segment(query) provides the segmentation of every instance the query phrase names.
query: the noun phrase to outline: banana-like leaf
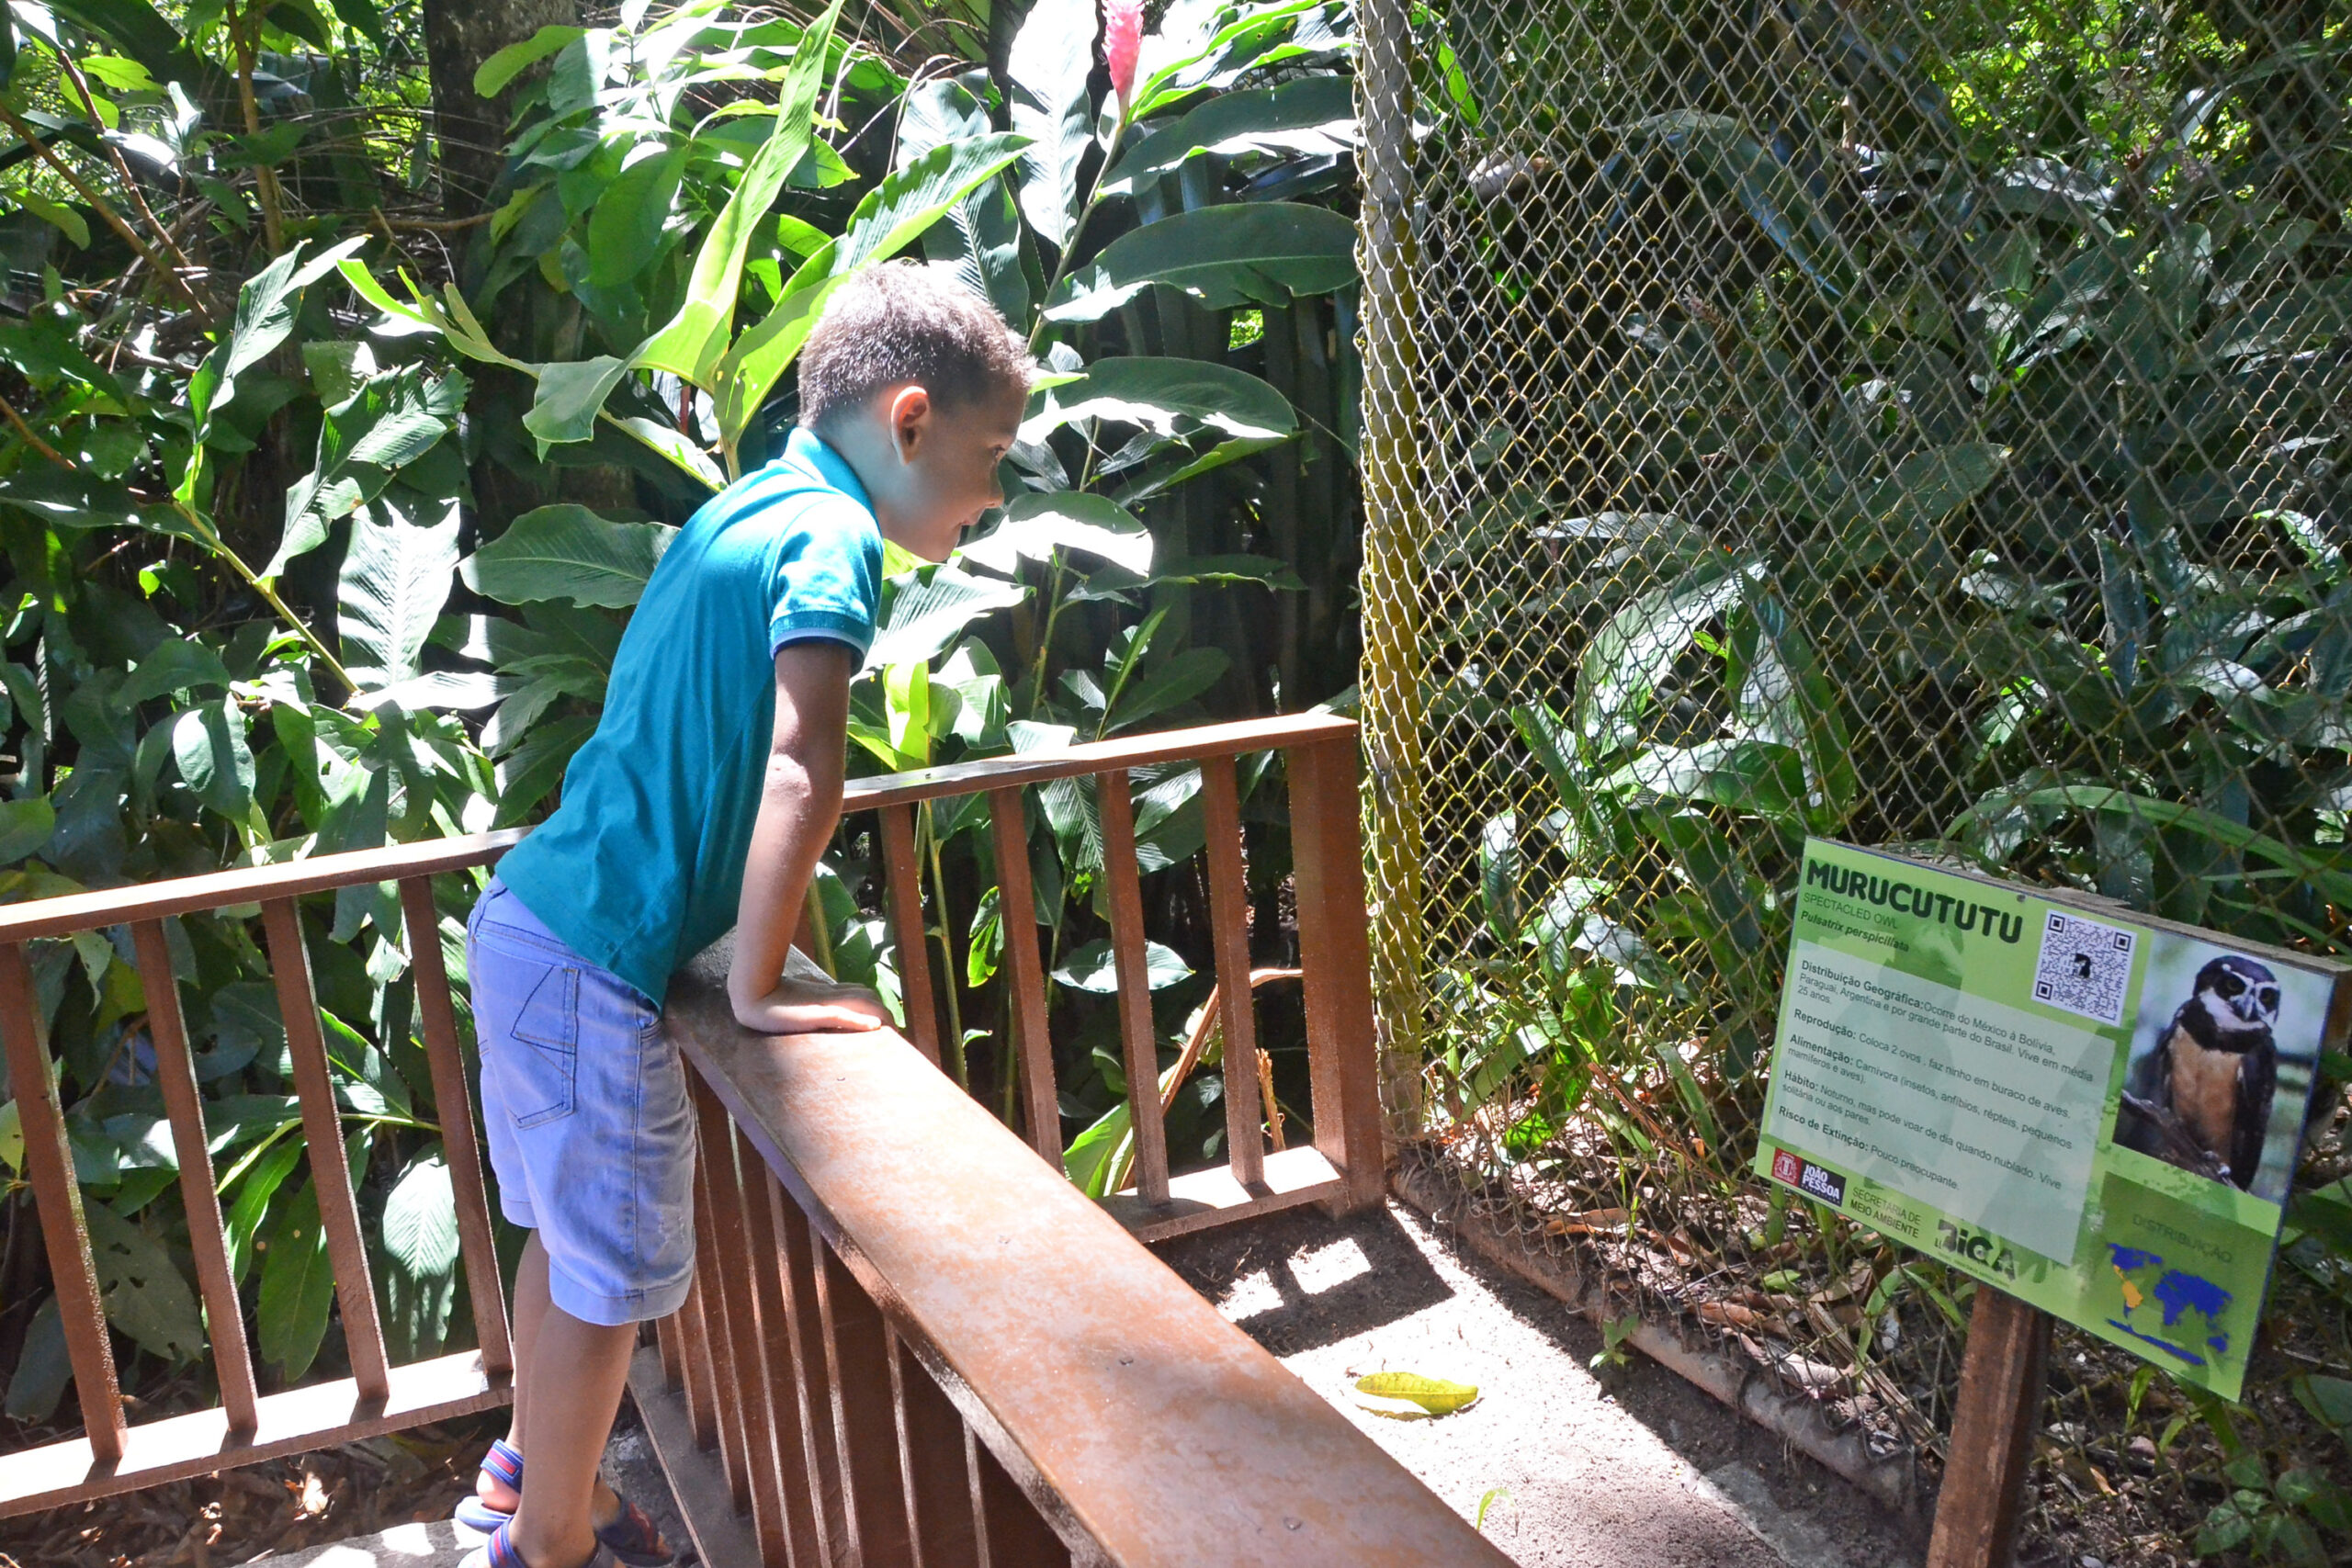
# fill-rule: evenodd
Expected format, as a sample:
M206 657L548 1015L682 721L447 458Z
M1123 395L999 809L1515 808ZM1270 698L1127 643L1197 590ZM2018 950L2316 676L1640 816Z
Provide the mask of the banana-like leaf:
M524 416L523 425L543 444L582 443L594 437L595 420L614 388L629 369L629 360L602 355L584 361L547 364L539 367L537 387L532 409Z
M279 1365L289 1382L306 1373L324 1337L334 1292L334 1283L314 1183L307 1181L281 1214L265 1252L257 1309L259 1350L265 1359Z
M995 611L1019 604L1028 594L1025 588L968 574L949 564L926 567L906 577L889 580L886 584L886 604L877 634L864 663L865 671L928 660L950 645L975 621Z
M1010 322L1025 322L1031 318L1032 285L1023 254L1020 214L1003 180L990 180L971 193L924 236L924 253L933 263L949 265L967 288L991 300ZM940 81L920 85L906 95L899 147L899 166L902 167L941 145L987 135L992 130L985 107L961 82Z
M1038 0L1028 12L1010 48L1007 71L1012 84L1011 124L1031 142L1023 154L1019 193L1022 210L1037 233L1058 249L1069 246L1078 214L1080 163L1092 144L1090 85L1098 21L1095 0Z
M160 78L184 75L191 62L186 53L183 35L158 10L141 0L50 0L48 10L116 43L123 52Z
M730 452L804 343L833 289L850 276L904 249L979 186L1006 168L1027 144L1026 138L1012 133L942 145L889 176L862 200L841 238L810 255L787 284L785 296L764 320L743 333L719 362L714 380L722 438Z
M1293 203L1267 202L1221 205L1191 209L1131 231L1111 243L1091 265L1063 283L1045 314L1057 322L1096 321L1154 282L1180 288L1211 310L1286 304L1294 296L1328 293L1355 279L1355 226L1332 210Z
M1267 381L1230 367L1199 359L1137 355L1102 359L1090 367L1081 379L1038 393L1043 407L1022 424L1020 440L1037 443L1066 423L1091 418L1136 424L1166 436L1180 434L1178 420L1198 421L1241 441L1284 437L1296 430L1296 415L1287 400Z
M181 776L192 792L207 806L222 816L242 821L250 813L255 779L254 761L248 741L245 714L233 698L224 698L181 713L172 723L171 742Z
M540 27L531 38L499 49L477 68L473 85L475 95L485 99L495 98L525 70L540 60L556 53L587 34L587 28L572 25L552 24Z
M141 1347L174 1364L190 1362L203 1354L207 1343L194 1294L163 1242L103 1202L88 1201L84 1205L92 1260L98 1279L102 1304L108 1323Z
M1656 689L1695 634L1740 598L1758 568L1748 566L1719 574L1701 572L1683 581L1645 592L1624 604L1590 640L1580 661L1573 730L1584 742L1600 750L1614 750L1636 738L1635 719L1648 706Z
M1230 156L1250 152L1272 154L1316 155L1348 152L1356 144L1356 125L1351 77L1319 73L1280 85L1218 95L1136 145L1112 167L1102 184L1102 195L1131 195L1138 184L1174 170L1192 157L1205 154Z
M1057 548L1082 549L1136 574L1149 572L1154 541L1146 525L1109 498L1082 492L1029 492L1010 502L1000 524L986 537L962 547L960 559L1011 576L1022 558L1048 559Z
M581 606L621 608L636 604L660 557L678 530L663 525L612 522L576 503L558 503L527 512L467 559L461 570L467 584L485 596L508 604L563 599Z
M590 214L587 248L589 283L606 289L626 284L647 267L657 251L689 157L687 148L679 147L631 163L600 193Z
M815 106L831 37L843 0L836 0L802 37L782 87L771 132L744 171L721 214L707 234L677 316L638 349L633 360L640 367L667 370L707 389L730 333L743 265L752 232L811 145Z
M459 507L454 499L447 502L441 522L428 525L410 521L390 507L364 509L355 515L340 578L338 623L345 663L365 688L393 685L416 676L423 648L449 594L458 551Z

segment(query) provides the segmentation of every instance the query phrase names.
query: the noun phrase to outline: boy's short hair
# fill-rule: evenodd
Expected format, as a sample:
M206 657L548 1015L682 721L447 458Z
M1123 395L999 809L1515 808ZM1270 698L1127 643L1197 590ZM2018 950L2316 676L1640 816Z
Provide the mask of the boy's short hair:
M799 424L812 430L835 414L863 408L881 388L908 382L919 383L940 403L965 407L1000 389L1027 389L1039 372L1027 346L994 307L943 271L908 261L872 266L836 290L798 358Z

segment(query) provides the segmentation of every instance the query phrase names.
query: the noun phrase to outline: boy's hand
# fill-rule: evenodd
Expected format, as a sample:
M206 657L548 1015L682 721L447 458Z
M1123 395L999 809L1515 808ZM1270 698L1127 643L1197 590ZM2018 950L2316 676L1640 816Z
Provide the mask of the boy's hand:
M879 998L864 988L826 980L817 981L787 975L774 990L757 998L734 998L732 1010L739 1022L755 1032L770 1035L789 1035L817 1032L865 1032L894 1026L892 1018Z

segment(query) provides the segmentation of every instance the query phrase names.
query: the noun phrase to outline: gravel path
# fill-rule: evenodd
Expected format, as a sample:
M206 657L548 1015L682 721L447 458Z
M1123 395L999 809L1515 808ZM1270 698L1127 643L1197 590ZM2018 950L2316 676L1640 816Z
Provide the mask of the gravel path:
M1489 1497L1484 1530L1526 1568L1893 1568L1918 1562L1918 1545L1891 1525L1877 1504L1644 1358L1596 1379L1587 1362L1600 1348L1598 1334L1551 1297L1453 1248L1414 1211L1394 1204L1341 1223L1306 1209L1233 1232L1180 1239L1158 1249L1173 1268L1467 1518ZM1359 1374L1404 1371L1478 1385L1478 1403L1442 1420L1397 1421L1357 1409L1351 1388Z

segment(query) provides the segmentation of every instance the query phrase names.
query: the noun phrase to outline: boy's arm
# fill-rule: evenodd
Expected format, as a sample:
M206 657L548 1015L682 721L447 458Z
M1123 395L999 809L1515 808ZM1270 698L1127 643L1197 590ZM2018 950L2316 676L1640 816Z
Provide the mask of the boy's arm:
M820 987L780 979L816 864L837 823L842 793L852 650L837 641L804 640L789 644L776 652L774 738L744 871L728 992L736 1017L745 1027L768 1035L876 1028L889 1021L877 998L850 987Z

